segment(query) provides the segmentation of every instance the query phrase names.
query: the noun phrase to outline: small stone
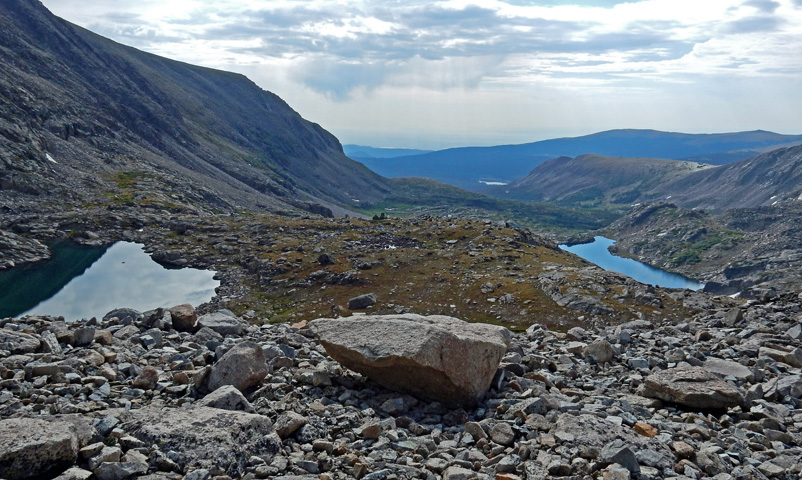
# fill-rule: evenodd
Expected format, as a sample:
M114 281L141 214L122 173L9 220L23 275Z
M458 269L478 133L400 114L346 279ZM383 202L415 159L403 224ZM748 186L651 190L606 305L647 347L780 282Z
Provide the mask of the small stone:
M607 340L602 339L594 341L585 348L585 357L594 358L597 363L603 364L611 362L615 356L615 351L612 345Z
M182 304L170 308L169 311L172 318L173 328L178 331L194 331L198 322L198 316L193 306L189 304Z
M285 439L289 437L293 434L300 428L307 423L307 418L295 412L289 411L281 414L274 423L274 428L281 439Z
M365 309L376 304L378 300L376 295L372 293L362 295L349 299L348 304L348 309L353 310L358 310Z
M107 462L99 465L93 472L98 480L121 480L146 473L149 467L145 464L129 462Z
M151 390L155 389L158 382L159 374L158 370L152 366L145 366L132 383L132 387L139 388L146 390Z
M636 422L633 427L634 431L639 434L650 438L654 437L660 432L656 428L648 424L640 422Z
M382 432L382 428L379 424L374 422L370 422L365 424L360 427L361 432L361 436L366 439L374 440L379 438Z
M206 381L207 388L212 391L225 385L232 385L240 391L244 391L260 383L269 372L262 347L251 341L246 341L236 345L223 355L212 367Z
M227 410L238 411L242 411L250 413L254 413L254 409L245 397L237 388L232 385L225 385L210 393L196 403L196 405Z
M514 443L515 435L510 425L502 422L503 423L498 423L492 428L490 433L490 437L495 443L506 446L510 446Z
M95 332L95 328L91 327L84 327L74 330L74 336L73 345L76 347L85 347L90 345L94 340Z
M605 464L618 464L625 468L631 473L637 474L641 471L634 452L626 443L621 440L614 440L603 447L600 454L600 461Z
M693 447L687 443L683 441L676 441L671 443L671 449L681 458L689 458L693 455L695 451Z

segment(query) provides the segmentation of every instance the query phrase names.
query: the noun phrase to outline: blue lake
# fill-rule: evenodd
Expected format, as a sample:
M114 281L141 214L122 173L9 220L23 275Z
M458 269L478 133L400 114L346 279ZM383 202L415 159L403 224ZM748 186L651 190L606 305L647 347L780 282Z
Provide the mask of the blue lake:
M27 314L45 314L65 317L66 321L95 317L99 318L115 308L126 307L141 311L187 303L196 306L211 300L219 283L214 277L215 272L188 268L182 269L166 269L151 259L141 245L127 242L119 242L109 247L90 248L69 244L54 246L51 260L0 272L0 318L21 316Z
M616 241L600 236L596 236L593 242L571 246L560 245L560 248L583 258L607 270L618 272L628 276L642 283L672 288L685 288L693 290L703 289L704 284L698 282L679 275L662 270L632 259L616 256L610 253L608 249Z

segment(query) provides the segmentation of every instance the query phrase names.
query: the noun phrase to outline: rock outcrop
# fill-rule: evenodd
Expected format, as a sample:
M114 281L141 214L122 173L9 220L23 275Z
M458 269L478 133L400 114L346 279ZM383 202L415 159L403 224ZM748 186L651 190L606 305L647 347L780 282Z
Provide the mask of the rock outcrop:
M386 387L450 405L475 405L487 391L512 336L506 328L483 324L472 324L450 317L406 314L393 316L363 316L340 319L318 319L311 322L310 327L319 337L328 354L344 366L366 375Z

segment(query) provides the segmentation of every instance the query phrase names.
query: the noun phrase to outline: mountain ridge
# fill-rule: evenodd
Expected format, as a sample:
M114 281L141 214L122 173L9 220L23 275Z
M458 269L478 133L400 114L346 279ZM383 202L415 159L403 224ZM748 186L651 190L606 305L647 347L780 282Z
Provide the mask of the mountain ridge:
M585 154L635 158L658 158L678 160L701 158L713 163L721 161L734 161L749 158L775 146L791 143L802 143L802 135L784 135L760 130L741 132L710 134L690 134L643 129L617 129L576 137L566 137L521 144L484 147L462 147L435 151L427 154L394 158L390 161L359 159L378 174L392 178L410 176L429 178L473 191L486 191L479 181L491 181L510 183L524 177L539 164L556 157L565 156L573 157Z
M0 89L0 189L5 203L13 203L22 194L45 194L61 201L98 203L115 194L116 175L135 173L145 175L165 189L166 195L152 200L163 205L176 195L189 204L229 211L239 208L278 211L299 208L317 212L344 211L361 201L381 199L391 188L386 180L346 157L338 140L318 125L305 120L277 96L262 89L242 75L181 63L124 46L54 16L38 1L9 0L0 4L0 43L2 50Z

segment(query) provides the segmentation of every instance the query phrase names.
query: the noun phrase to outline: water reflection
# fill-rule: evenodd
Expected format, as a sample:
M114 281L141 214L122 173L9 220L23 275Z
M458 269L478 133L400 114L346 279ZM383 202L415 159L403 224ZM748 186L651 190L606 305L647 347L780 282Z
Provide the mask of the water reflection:
M618 272L628 276L640 282L670 288L685 288L693 290L703 289L705 285L677 274L671 273L628 258L620 257L611 254L608 249L616 241L597 235L592 243L571 246L559 245L562 249L575 254L607 270Z
M26 310L22 310L22 314L36 313L64 316L68 321L82 318L99 317L116 308L127 307L141 311L185 303L196 305L210 301L219 282L213 279L214 272L194 269L166 269L152 260L143 250L142 245L120 241L110 247L84 272L73 278L54 295ZM52 290L52 285L48 284L48 276L60 275L60 271L54 271L38 275L46 280L38 286L43 290ZM46 269L59 268L59 265L47 265L53 262L44 262L39 268ZM23 288L13 288L22 293L35 289L36 285ZM15 313L5 313L1 316L19 316L19 311Z

